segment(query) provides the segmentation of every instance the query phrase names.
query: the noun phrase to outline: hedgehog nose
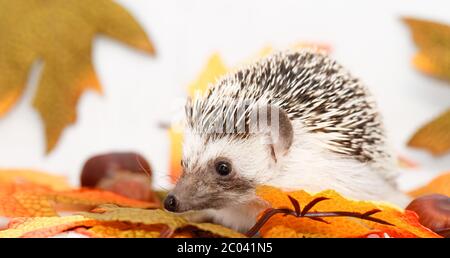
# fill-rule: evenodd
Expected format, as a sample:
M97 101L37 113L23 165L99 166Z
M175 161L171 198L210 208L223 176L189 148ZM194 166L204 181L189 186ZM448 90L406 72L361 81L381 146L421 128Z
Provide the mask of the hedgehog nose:
M164 205L165 209L172 212L176 212L177 210L178 203L176 199L173 195L168 195L165 200L164 203Z

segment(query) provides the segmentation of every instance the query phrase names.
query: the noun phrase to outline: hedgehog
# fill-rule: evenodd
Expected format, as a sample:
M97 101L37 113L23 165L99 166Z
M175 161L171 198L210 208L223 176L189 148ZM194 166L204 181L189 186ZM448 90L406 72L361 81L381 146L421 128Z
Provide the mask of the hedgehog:
M164 200L165 210L189 214L193 220L215 222L243 232L253 226L258 215L268 205L256 195L256 186L261 185L270 185L287 191L300 189L313 193L331 189L350 199L385 201L405 207L409 200L396 186L397 171L394 159L387 141L385 131L373 97L360 80L354 77L343 67L325 53L310 48L296 51L281 51L232 71L209 86L208 92L188 100L185 107L185 138L183 146L182 173L174 188Z

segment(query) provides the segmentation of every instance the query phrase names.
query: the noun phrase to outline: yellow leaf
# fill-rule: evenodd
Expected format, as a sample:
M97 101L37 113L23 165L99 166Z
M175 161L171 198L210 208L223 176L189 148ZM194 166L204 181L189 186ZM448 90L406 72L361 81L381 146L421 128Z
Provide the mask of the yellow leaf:
M136 224L141 224L149 226L163 225L169 229L167 236L172 236L173 233L186 231L193 232L198 231L215 236L226 237L244 237L243 235L230 229L226 228L222 226L209 223L194 223L190 222L181 216L158 209L153 209L121 208L114 205L103 205L90 212L79 213L86 217L97 221L112 222L126 222Z
M46 186L54 190L58 191L71 189L65 177L61 176L51 175L47 173L33 170L23 169L0 169L0 183L25 183L23 182Z
M178 127L173 127L169 129L170 149L170 157L169 170L170 182L175 183L181 175L182 171L181 161L182 159L182 150L183 134L181 130L182 129L176 128Z
M209 59L206 65L199 75L197 79L188 86L188 94L192 99L197 94L202 94L206 92L210 84L215 82L215 80L226 73L228 69L226 67L218 53L214 53Z
M91 89L101 93L101 87L96 77L91 56L93 39L100 33L124 42L133 47L138 48L153 55L154 50L145 33L129 13L114 1L108 0L67 0L63 1L57 0L0 0L0 49L0 116L6 114L22 94L25 86L31 65L38 59L43 59L43 69L36 94L33 101L33 105L40 114L45 126L45 133L47 141L47 153L54 148L64 129L76 121L76 107L80 96L85 90Z
M435 155L440 155L444 154L448 152L450 148L450 108L448 110L418 130L411 138L408 143L408 146L418 148L423 148L429 151Z
M104 223L88 228L79 228L75 230L77 232L93 238L156 238L161 237L161 232L158 230L153 228L151 229L136 225L125 223Z
M425 73L445 80L450 81L450 26L435 22L411 18L403 18L403 20L409 27L412 33L413 39L419 49L419 53L414 57L413 62L417 69Z
M32 237L37 238L48 237L53 236L60 233L80 226L91 226L97 224L97 222L93 220L79 215L74 216L58 217L45 217L23 218L18 218L12 219L9 225L8 229L0 231L0 238L17 238L21 237L23 238Z

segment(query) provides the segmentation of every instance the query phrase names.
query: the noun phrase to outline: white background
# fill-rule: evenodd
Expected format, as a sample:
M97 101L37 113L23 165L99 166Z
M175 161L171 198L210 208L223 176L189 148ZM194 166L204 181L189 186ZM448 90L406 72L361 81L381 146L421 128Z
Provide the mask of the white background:
M48 157L44 153L44 142L43 129L39 116L31 107L31 100L36 88L37 70L33 73L25 94L18 104L7 116L0 120L0 168L33 168L68 176L74 184L78 183L78 175L84 161L91 155L104 152L129 150L138 151L148 158L155 169L155 186L167 186L166 173L168 166L169 143L167 133L158 127L158 123L171 120L174 103L186 95L186 85L194 80L210 55L215 51L219 51L229 67L233 66L251 56L267 45L282 48L299 41L320 42L332 45L332 55L369 86L379 103L392 144L398 152L420 163L421 169L404 172L400 180L401 186L405 189L417 186L429 180L439 173L450 169L450 155L434 158L425 152L406 148L405 143L417 128L450 106L450 85L425 76L414 70L410 62L415 50L408 30L400 20L401 15L426 18L450 24L450 1L397 0L369 1L264 1L260 0L178 1L120 0L119 2L131 12L149 34L155 44L158 53L156 58L151 58L112 40L100 37L95 40L93 53L97 72L105 92L102 96L89 91L83 95L78 106L78 122L65 131L56 149Z

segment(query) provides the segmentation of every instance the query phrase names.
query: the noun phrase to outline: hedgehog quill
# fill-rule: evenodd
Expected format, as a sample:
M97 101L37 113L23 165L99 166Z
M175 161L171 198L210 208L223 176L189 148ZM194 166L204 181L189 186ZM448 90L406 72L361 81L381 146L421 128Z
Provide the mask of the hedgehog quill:
M175 187L166 198L164 205L167 210L174 212L200 211L191 216L194 220L215 222L245 232L255 224L257 215L267 208L265 203L255 195L256 185L270 185L286 190L302 189L312 192L334 189L346 197L361 200L382 200L405 206L409 200L397 187L395 181L397 174L395 162L387 141L379 112L371 95L361 81L354 77L343 67L325 54L314 50L302 50L277 53L228 74L209 87L207 94L188 101L185 107L185 141L183 145L183 172Z

